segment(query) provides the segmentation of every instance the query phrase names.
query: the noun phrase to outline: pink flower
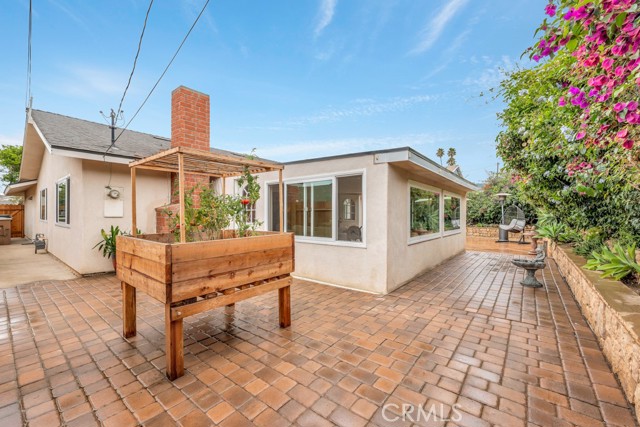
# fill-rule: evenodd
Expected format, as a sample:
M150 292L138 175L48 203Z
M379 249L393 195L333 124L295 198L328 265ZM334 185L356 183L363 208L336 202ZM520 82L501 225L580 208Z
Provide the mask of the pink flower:
M638 102L634 101L632 101L627 104L627 110L631 111L635 111L638 107Z
M566 101L564 96L559 97L558 106L564 106L566 105Z
M548 16L552 17L555 15L556 11L556 7L554 4L550 3L545 7L545 11Z
M623 139L628 135L628 131L626 128L617 132L616 137L622 139Z
M623 76L625 69L624 71L624 67L620 66L617 66L615 70L615 74L618 78L619 77Z
M634 144L634 143L630 138L623 143L623 147L628 150L632 149Z
M626 106L622 103L616 103L613 108L614 111L618 112L622 111L625 107Z
M602 68L606 70L610 70L613 65L614 61L612 58L606 58L602 63Z
M584 131L579 131L576 135L575 139L576 138L578 140L582 139L586 136L586 132Z

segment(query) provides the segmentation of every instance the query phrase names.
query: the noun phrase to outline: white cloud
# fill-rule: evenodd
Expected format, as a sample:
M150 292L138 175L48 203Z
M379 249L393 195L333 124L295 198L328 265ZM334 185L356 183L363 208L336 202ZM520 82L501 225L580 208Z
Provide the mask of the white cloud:
M481 90L487 90L492 88L496 88L505 77L507 72L514 70L517 65L510 57L504 55L498 60L489 61L487 57L483 57L484 63L490 63L490 65L482 70L479 75L471 76L467 77L463 82L466 86L475 86Z
M337 1L338 0L321 0L318 21L315 28L314 32L314 36L318 38L322 32L331 22L333 18Z
M63 67L64 75L61 82L55 85L57 91L69 95L84 97L94 97L96 93L112 96L121 96L126 80L125 75L121 72L115 72L87 65L72 65Z
M430 19L420 32L420 40L416 46L408 53L412 54L421 54L430 48L439 38L449 22L458 11L465 6L468 0L450 0L434 17Z
M300 126L329 122L335 122L354 117L369 116L383 113L401 111L415 105L433 101L437 97L430 95L416 95L408 97L396 97L381 101L370 99L358 99L353 101L350 105L339 108L330 108L315 114L305 117L292 120L287 125Z

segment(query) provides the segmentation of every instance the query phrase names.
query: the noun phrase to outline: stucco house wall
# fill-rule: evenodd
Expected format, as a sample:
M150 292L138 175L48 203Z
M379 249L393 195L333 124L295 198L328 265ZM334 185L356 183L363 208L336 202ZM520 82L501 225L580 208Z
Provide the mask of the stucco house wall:
M395 167L391 165L388 172L389 181L388 186L388 227L389 231L387 243L389 248L387 262L389 268L387 286L387 291L390 292L406 283L419 274L464 251L465 247L466 209L466 195L458 190L441 185L436 186L429 180ZM410 242L409 216L409 189L410 183L424 184L440 191L441 195L445 192L461 198L460 217L460 229L446 232L442 231L438 236L434 236L429 240L414 242Z
M48 239L48 251L81 275L114 270L111 261L104 258L98 250L92 248L101 240L100 229L108 230L111 225L117 225L124 230L129 230L131 226L131 187L129 169L127 165L111 164L111 187L121 188L121 198L124 202L123 216L111 218L104 217L105 187L109 182L109 164L88 160L63 156L55 156L45 150L36 185L25 191L25 235L32 239L40 232ZM145 190L138 193L139 228L152 233L155 229L154 207L168 202L170 190L169 174L159 172L144 171L138 174L138 183ZM69 225L56 223L56 183L65 176L70 176L70 194ZM47 220L40 220L40 190L47 188Z
M386 293L387 265L385 261L387 252L386 241L386 208L387 204L386 183L386 165L373 165L373 156L367 155L287 164L283 173L283 181L288 182L354 174L363 174L364 208L363 242L330 241L315 241L296 236L295 256L296 260L295 276L333 285L377 293ZM256 206L257 219L263 222L263 229L268 229L267 219L268 199L268 185L278 183L277 172L259 175L259 182L261 186L261 197ZM227 182L226 189L234 188L232 182Z

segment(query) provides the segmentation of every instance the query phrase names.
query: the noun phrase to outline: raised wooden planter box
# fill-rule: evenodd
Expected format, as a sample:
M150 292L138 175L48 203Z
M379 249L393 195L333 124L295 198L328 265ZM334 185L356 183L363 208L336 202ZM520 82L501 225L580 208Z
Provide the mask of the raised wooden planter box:
M117 277L122 281L123 301L123 333L126 338L136 335L136 288L165 304L166 365L167 375L172 380L184 374L183 348L183 318L208 310L224 306L271 291L279 290L279 315L281 328L291 324L290 305L290 286L292 282L290 274L294 269L294 237L292 233L256 232L250 237L234 238L230 230L225 239L185 243L173 243L173 234L160 235L118 236L116 257L117 263Z

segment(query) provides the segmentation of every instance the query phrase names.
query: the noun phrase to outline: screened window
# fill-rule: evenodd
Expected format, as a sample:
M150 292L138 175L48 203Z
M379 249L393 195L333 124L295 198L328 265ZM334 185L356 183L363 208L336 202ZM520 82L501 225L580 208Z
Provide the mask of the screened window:
M460 229L460 213L461 199L454 196L444 195L444 227L445 231L448 231Z
M68 177L59 181L56 185L56 222L62 224L69 224L70 222L69 214L70 200L69 193L70 195L70 178Z
M410 187L410 236L415 237L435 234L440 232L440 195L439 193L416 187Z
M363 206L362 175L357 175L353 176L336 177L338 200L338 210L339 214L338 221L338 230L337 239L343 241L362 241L363 217Z
M333 217L332 213L333 185L331 180L311 182L287 184L286 189L286 217L287 221L286 230L299 236L329 238L333 237L332 230Z
M40 220L47 220L47 189L45 188L40 191Z

